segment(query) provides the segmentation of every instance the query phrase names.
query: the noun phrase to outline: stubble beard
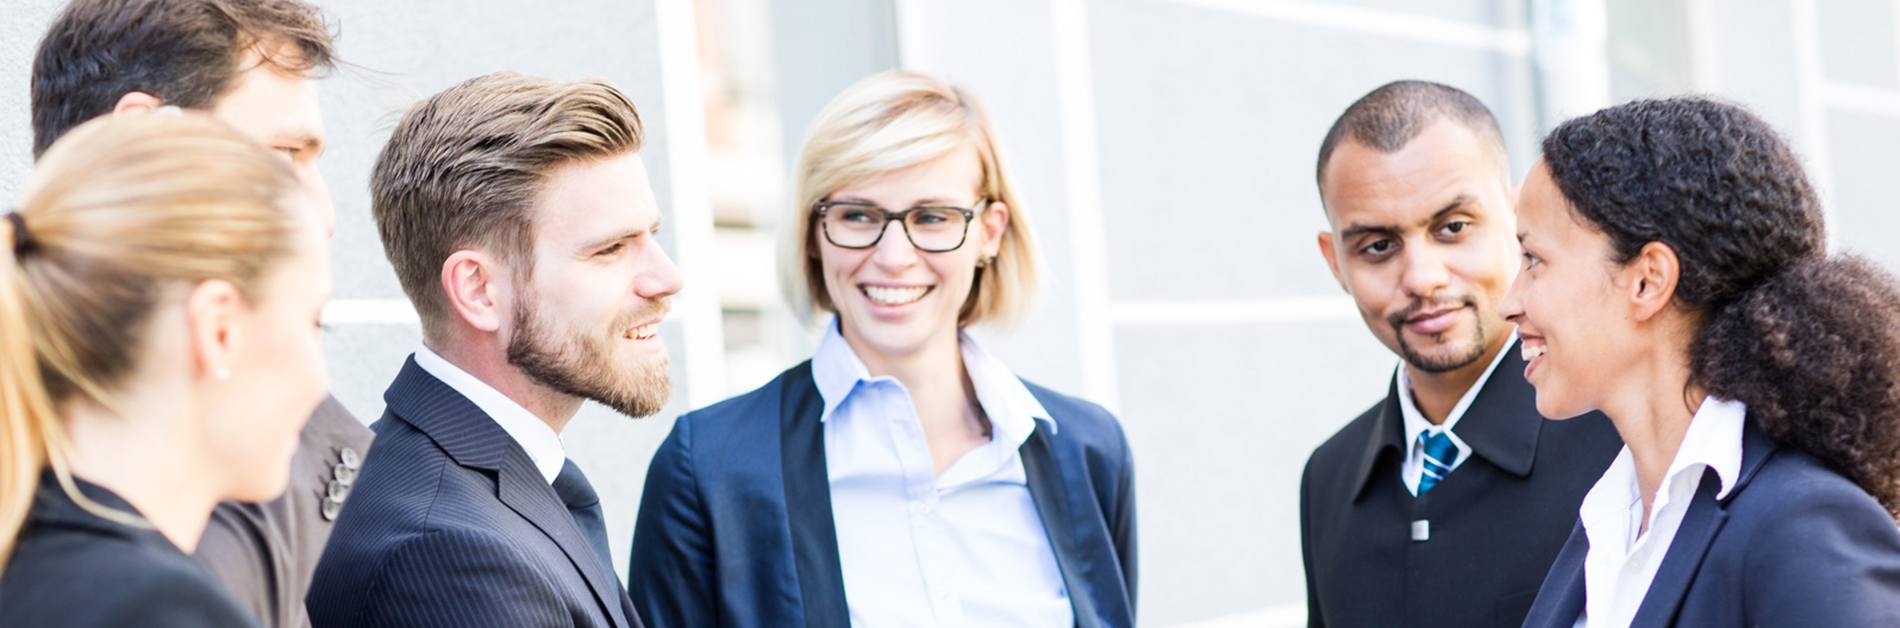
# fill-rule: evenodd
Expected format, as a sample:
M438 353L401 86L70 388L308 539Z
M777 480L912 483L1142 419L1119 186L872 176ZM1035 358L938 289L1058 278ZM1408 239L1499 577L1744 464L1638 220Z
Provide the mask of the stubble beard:
M507 361L537 382L561 393L596 401L630 417L638 418L656 415L665 405L670 395L669 357L662 353L627 370L617 367L615 341L638 321L647 320L665 312L664 304L657 307L625 312L616 318L606 332L557 332L534 312L531 295L523 295L514 312L515 331L508 345Z
M1388 322L1392 327L1402 359L1408 364L1424 372L1436 374L1451 372L1467 367L1481 359L1488 347L1487 337L1488 327L1483 315L1474 316L1469 348L1462 351L1450 347L1436 354L1428 354L1420 351L1407 341L1404 320L1429 306L1431 302L1419 300L1403 311L1388 317ZM1458 299L1462 306L1478 312L1476 301L1468 296ZM1442 344L1450 330L1427 336L1435 343Z

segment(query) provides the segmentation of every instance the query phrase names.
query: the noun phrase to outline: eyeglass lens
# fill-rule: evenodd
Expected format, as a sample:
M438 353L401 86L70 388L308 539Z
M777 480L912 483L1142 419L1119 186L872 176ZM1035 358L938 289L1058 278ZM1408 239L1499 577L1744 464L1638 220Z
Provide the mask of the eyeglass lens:
M825 234L834 245L849 248L864 248L880 241L891 213L902 213L903 228L914 247L928 251L939 252L957 249L964 240L968 221L964 210L956 208L915 208L902 212L889 212L875 207L843 204L829 205L823 216Z

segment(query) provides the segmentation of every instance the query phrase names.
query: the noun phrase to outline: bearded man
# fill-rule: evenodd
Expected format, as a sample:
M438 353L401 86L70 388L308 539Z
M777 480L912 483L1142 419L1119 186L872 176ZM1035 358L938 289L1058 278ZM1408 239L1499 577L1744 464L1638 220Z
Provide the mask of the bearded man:
M638 627L642 625L613 569L598 498L579 468L565 457L559 434L589 398L635 418L658 412L668 396L667 351L655 331L682 277L654 237L661 216L639 152L643 130L634 106L620 91L599 80L564 82L499 72L454 86L406 113L376 162L371 182L373 210L387 255L423 322L424 340L385 394L389 409L374 426L378 436L317 570L307 604L315 627L376 626Z

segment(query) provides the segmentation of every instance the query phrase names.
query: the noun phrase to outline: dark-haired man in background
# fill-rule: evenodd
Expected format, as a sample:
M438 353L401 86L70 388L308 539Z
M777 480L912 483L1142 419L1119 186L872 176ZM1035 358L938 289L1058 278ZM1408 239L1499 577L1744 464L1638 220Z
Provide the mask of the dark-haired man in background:
M326 231L334 233L335 212L316 163L324 145L324 126L318 110L316 79L335 65L330 31L316 8L298 0L74 0L55 19L36 52L31 79L31 114L36 158L67 131L97 116L174 106L206 112L281 153L301 182ZM267 627L292 628L310 625L302 602L312 573L373 435L332 397L318 408L301 433L285 496L264 504L222 503L216 509L194 555Z
M1582 499L1622 445L1608 419L1597 413L1558 423L1540 416L1509 326L1496 309L1520 266L1507 157L1499 125L1484 104L1462 90L1423 81L1400 81L1380 87L1351 105L1330 130L1319 152L1317 181L1331 230L1318 234L1318 245L1337 281L1353 298L1372 334L1402 359L1386 398L1348 424L1312 454L1301 482L1301 516L1310 626L1520 626L1550 565L1574 526Z

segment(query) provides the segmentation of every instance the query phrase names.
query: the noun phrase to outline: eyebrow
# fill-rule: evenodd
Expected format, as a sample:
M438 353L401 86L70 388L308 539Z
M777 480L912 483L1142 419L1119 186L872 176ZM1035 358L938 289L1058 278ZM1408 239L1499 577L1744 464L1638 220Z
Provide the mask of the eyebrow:
M589 251L603 247L618 241L634 237L643 233L649 233L658 229L662 222L662 218L656 218L648 227L635 229L617 233L591 242L580 247L584 251Z
M952 199L945 197L929 197L914 201L909 207L945 207L954 206ZM855 203L883 207L869 200L853 196L841 196L828 199L832 202Z
M318 133L311 129L302 127L295 127L275 132L270 135L270 143L274 146L288 146L301 150L312 151L320 156L325 145Z
M1476 198L1468 193L1460 193L1439 210L1425 220L1420 222L1418 226L1426 226L1439 221L1446 216L1475 202ZM1356 224L1341 230L1341 239L1350 240L1369 233L1398 233L1402 227L1395 225L1364 225Z

